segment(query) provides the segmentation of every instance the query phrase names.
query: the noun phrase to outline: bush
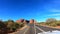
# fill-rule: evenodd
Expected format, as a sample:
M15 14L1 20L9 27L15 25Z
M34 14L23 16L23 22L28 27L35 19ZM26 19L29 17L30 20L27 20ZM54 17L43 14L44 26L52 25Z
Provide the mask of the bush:
M14 27L12 28L13 32L17 30L16 29L18 28Z
M55 27L58 25L56 23L52 23L52 24L49 25Z
M17 29L20 28L18 23L15 23L15 26Z

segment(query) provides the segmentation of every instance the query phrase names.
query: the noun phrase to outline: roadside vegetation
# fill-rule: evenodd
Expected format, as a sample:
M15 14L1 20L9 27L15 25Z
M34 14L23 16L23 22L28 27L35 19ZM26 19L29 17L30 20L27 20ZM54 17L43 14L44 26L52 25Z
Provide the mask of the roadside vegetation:
M49 18L44 22L37 23L40 25L44 25L56 27L56 26L60 26L60 20L56 20L55 18Z
M24 26L24 23L19 23L15 22L12 20L4 21L0 20L0 34L6 34L11 33L16 31Z

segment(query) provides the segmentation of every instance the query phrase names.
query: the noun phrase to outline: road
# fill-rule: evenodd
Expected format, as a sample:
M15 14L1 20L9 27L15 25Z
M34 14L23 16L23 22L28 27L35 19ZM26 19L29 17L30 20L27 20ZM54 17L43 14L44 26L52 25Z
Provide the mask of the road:
M49 31L52 32L54 30L59 30L60 32L60 29L52 28L47 27L43 26L39 26L34 24L28 24L27 26L30 28L26 28L16 33L17 34L36 34Z

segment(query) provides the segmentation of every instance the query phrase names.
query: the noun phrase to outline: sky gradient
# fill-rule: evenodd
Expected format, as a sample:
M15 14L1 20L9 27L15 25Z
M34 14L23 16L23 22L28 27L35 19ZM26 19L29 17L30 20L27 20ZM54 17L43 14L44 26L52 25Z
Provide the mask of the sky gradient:
M16 20L20 19L21 18L28 19L26 20L34 19L38 21L44 21L48 18L53 18L60 19L60 0L0 0L0 19L5 20L11 19Z

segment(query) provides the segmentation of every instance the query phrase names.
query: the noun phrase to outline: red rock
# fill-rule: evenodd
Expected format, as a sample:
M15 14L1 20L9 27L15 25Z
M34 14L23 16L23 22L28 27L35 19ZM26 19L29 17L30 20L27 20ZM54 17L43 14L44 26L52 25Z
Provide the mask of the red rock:
M19 23L23 23L24 21L24 19L19 19L21 20L18 20L15 22Z
M31 19L29 23L34 23L34 19Z
M27 23L25 19L23 22L23 23Z

